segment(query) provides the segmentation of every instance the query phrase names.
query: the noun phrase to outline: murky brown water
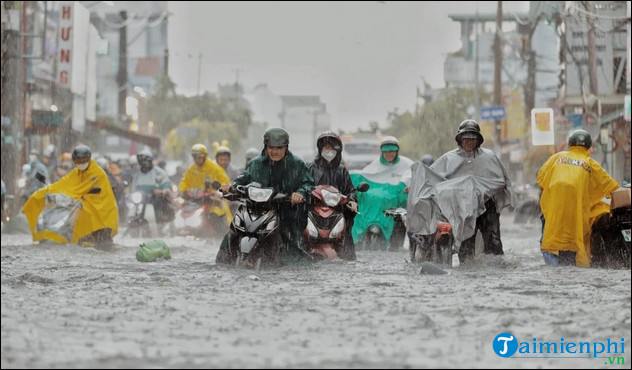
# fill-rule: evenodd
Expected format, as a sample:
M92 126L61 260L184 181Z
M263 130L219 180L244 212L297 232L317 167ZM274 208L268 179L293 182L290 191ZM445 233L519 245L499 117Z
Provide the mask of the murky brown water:
M214 266L214 259L219 243L167 237L173 259L151 263L136 262L135 251L142 240L114 238L123 248L113 253L70 245L41 246L31 244L29 235L2 235L1 264L2 323L1 368L239 368L279 367L284 368L409 368L430 367L521 368L630 367L631 305L631 271L546 267L538 250L539 225L516 226L505 216L502 225L506 256L502 258L482 258L476 266L460 266L446 275L419 275L419 266L406 263L407 253L358 252L358 262L329 262L307 267L290 267L258 272ZM502 332L510 332L521 341L588 341L625 340L624 365L607 365L608 358L500 358L492 349L492 340Z

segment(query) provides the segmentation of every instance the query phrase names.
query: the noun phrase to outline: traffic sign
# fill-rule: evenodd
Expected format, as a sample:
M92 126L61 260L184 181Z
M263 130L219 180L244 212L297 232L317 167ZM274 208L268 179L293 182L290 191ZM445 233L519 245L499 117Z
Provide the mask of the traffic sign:
M501 106L493 106L481 107L480 115L482 121L492 121L501 120L506 117L506 110L504 106L500 105Z

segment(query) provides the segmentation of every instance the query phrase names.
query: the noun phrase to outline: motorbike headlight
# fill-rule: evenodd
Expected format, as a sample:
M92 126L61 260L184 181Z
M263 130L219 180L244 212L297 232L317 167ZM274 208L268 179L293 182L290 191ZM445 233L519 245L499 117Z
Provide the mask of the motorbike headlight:
M324 202L331 207L335 207L339 202L341 198L341 194L339 193L333 193L323 189L322 192Z
M196 214L187 219L185 222L187 226L195 228L200 226L202 223L202 217Z
M248 195L250 199L256 202L265 202L269 200L274 191L270 188L257 188L252 187L248 188Z
M275 229L277 224L276 220L272 220L266 225L266 229L267 231L271 231Z
M242 227L241 226L243 222L242 219L238 216L235 216L233 220L234 226L238 227Z
M310 236L315 238L318 237L318 231L311 219L308 219L307 230Z
M174 220L174 223L175 227L180 228L184 227L185 226L185 222L183 218L182 217L178 215Z
M131 194L131 198L132 202L138 204L142 202L143 196L141 192L135 192Z
M336 225L335 225L330 234L330 238L334 238L338 237L341 232L343 231L344 227L344 218L341 218Z
M18 187L23 188L26 184L26 179L24 178L20 178L18 181Z

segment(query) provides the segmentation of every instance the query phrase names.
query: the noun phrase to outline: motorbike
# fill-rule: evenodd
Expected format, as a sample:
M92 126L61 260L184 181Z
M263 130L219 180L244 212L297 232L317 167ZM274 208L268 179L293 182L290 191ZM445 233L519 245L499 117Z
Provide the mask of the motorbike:
M431 262L448 266L452 266L452 257L455 251L453 247L454 243L454 237L452 233L452 225L444 218L437 222L437 228L434 234L426 236L414 233L410 235L409 255L411 262Z
M74 199L63 193L50 193L45 195L45 204L44 208L37 218L35 229L35 233L45 232L49 238L56 242L60 242L67 243L72 241L76 223L79 213L83 206L81 201Z
M364 236L358 243L358 249L362 250L373 251L382 250L384 245L388 244L385 250L394 251L399 251L403 246L405 240L406 234L405 219L406 221L406 209L401 207L396 208L390 208L383 211L383 214L387 217L393 218L395 222L389 241L387 242L381 228L376 223L369 226Z
M228 193L221 195L226 200L240 202L230 227L229 236L230 249L235 256L235 267L253 268L258 271L263 264L279 265L281 236L279 231L277 205L281 203L290 201L290 196L279 192L270 187L264 187L258 183L254 182L246 185L239 185L235 187L233 193Z
M221 208L223 206L221 196L217 191L222 185L217 181L210 183L207 180L206 189L192 189L185 192L177 201L180 205L180 209L176 212L174 222L177 235L182 236L190 235L205 238L225 235L228 226L224 215L220 216L210 211L211 207L216 206Z
M539 217L541 213L540 206L540 190L539 186L536 182L535 184L527 184L516 187L516 193L518 204L514 210L514 223L518 223L539 222Z
M310 206L308 213L308 219L307 226L303 235L303 244L307 252L314 257L315 260L333 260L339 257L340 253L344 247L345 232L347 227L344 216L344 211L343 207L348 207L349 198L340 193L338 189L331 185L318 185L311 191ZM358 185L357 191L362 192L366 192L369 187L368 183L363 182Z
M141 191L136 191L129 194L129 199L132 204L132 213L129 215L128 226L125 232L124 236L127 236L137 238L148 238L152 236L151 228L148 221L145 216L146 208L147 204L151 204L151 194Z
M598 268L616 268L631 269L631 208L628 188L628 193L621 204L616 204L612 199L610 203L610 212L603 215L594 222L591 232L591 266Z

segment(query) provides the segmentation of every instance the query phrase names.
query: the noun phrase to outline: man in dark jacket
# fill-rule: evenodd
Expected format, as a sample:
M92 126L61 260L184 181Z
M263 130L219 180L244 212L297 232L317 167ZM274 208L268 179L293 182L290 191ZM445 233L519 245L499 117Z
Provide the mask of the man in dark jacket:
M334 186L344 195L350 198L349 206L351 210L345 208L344 215L346 226L343 250L337 252L340 257L347 260L356 260L355 245L351 233L356 212L357 212L357 203L356 190L352 182L347 168L341 165L342 141L338 135L331 131L325 131L318 136L317 143L318 153L314 160L307 164L308 169L314 180L314 185L330 185Z
M279 218L279 230L281 235L280 258L282 264L297 264L310 261L311 257L303 250L300 241L302 233L307 223L307 216L304 207L298 207L313 189L314 181L303 161L288 150L289 142L289 135L283 128L270 128L264 134L264 148L260 156L253 159L233 182L223 185L221 189L222 193L230 193L234 185L246 185L252 182L258 182L264 187L271 187L279 192L291 195L291 204L279 206L278 212ZM232 263L237 256L236 246L230 245L228 235L223 240L216 258L216 263Z

